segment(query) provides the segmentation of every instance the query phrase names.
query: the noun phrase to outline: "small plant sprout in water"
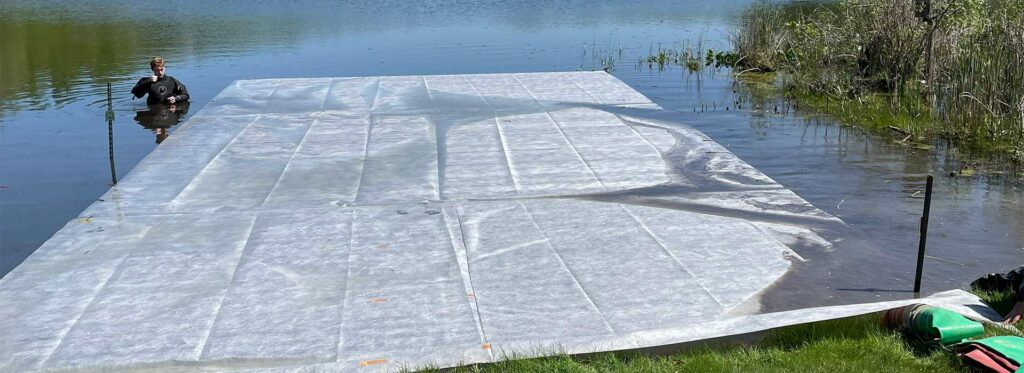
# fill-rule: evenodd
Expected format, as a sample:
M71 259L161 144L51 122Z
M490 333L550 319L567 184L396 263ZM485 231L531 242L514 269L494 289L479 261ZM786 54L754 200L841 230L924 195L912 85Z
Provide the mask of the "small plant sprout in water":
M581 48L581 60L577 71L593 71L602 70L608 72L614 71L616 61L621 60L623 53L623 49L621 43L617 48L613 48L610 41L606 46L601 48L597 47L596 42L590 44L586 43L582 43Z

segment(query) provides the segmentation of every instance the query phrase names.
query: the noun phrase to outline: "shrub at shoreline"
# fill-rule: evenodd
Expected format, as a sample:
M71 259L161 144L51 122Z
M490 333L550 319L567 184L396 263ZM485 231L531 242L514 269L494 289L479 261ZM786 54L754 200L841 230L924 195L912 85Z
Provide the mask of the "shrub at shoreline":
M1017 160L1024 160L1024 0L845 0L808 7L805 3L796 5L767 2L755 4L741 15L740 28L731 40L738 59L735 70L743 72L778 73L781 87L790 98L869 127L889 128L906 134L908 139L920 140L935 137L951 140L972 150L1009 154Z

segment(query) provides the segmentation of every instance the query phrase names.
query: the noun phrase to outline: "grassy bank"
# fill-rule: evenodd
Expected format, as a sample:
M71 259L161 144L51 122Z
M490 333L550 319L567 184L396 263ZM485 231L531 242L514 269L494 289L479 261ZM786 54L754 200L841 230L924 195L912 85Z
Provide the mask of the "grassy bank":
M793 326L773 331L763 340L751 346L706 346L669 356L655 357L625 353L605 353L583 358L564 356L505 361L494 364L469 366L454 369L458 372L688 372L758 371L841 372L888 371L913 372L960 372L966 369L952 354L942 350L925 350L909 345L899 333L882 328L879 313L859 317ZM1001 313L1008 312L1013 300L1012 293L983 293L978 294ZM1010 332L986 326L987 335L1006 335Z
M933 0L930 11L915 8L915 0L848 0L813 6L765 2L754 5L742 15L740 28L732 39L736 60L736 71L744 73L775 73L783 93L801 105L822 111L854 124L871 128L892 129L905 133L909 139L926 142L934 138L946 139L970 151L1009 155L1018 160L1024 160L1024 2L1016 0L959 1Z

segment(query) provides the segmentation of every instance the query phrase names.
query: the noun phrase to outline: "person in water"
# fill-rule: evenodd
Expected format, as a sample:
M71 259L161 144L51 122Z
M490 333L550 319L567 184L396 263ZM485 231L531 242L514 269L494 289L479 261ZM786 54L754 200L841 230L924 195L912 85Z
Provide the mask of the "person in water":
M189 104L186 100L176 104L164 105L149 105L148 110L136 111L135 121L145 128L153 131L156 135L156 143L159 144L168 137L170 128L178 124L187 113L189 108Z
M1015 292L1015 303L1011 308L1004 321L1011 324L1021 321L1024 316L1024 265L1004 274L996 273L991 273L971 283L971 287L985 291L998 291Z
M173 104L188 101L189 97L187 89L180 81L166 74L165 61L162 57L155 57L150 61L150 65L153 75L140 79L131 91L135 98L140 98L148 94L147 101L147 105L164 104Z

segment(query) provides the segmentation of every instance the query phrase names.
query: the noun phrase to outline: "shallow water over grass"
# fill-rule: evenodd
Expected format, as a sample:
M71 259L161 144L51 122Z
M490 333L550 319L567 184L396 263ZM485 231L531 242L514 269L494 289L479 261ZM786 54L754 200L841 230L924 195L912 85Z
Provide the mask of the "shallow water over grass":
M925 173L938 174L924 281L925 292L963 286L981 274L1024 262L1024 193L1018 170L995 164L995 172L967 177L940 176L965 169L971 162L942 147L933 152L895 144L892 139L841 126L826 119L807 119L802 111L777 116L773 103L751 101L733 86L726 69L695 76L678 67L661 72L635 68L634 61L659 47L703 39L705 48L724 49L733 16L746 4L709 1L570 1L557 3L525 1L450 4L446 2L295 2L273 1L258 3L200 1L179 3L98 0L57 5L15 1L0 7L0 185L0 273L7 273L69 220L104 193L111 181L109 129L104 119L107 80L114 85L113 157L117 173L124 174L155 147L155 131L134 121L145 103L131 100L128 91L136 79L149 73L146 61L155 54L168 58L168 73L186 83L193 98L189 112L194 113L233 80L263 78L553 71L601 68L601 60L615 59L617 77L729 148L740 157L822 209L845 220L851 228L829 238L843 241L831 252L801 252L807 259L779 286L787 292L766 294L767 309L782 309L808 295L830 297L822 303L909 296L917 244L917 226ZM815 281L823 277L835 280L824 284ZM738 99L747 102L736 110Z

